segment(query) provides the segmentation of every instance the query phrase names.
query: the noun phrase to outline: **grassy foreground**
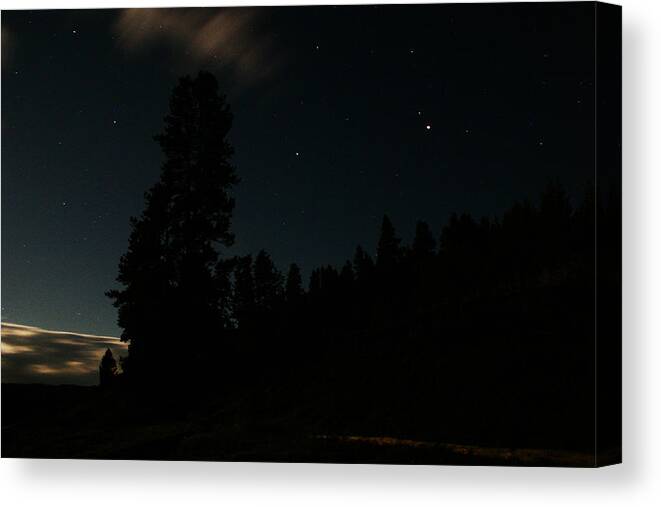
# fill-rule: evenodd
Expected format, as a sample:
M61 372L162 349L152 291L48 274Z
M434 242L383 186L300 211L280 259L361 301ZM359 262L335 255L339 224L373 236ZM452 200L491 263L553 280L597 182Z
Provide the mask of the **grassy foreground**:
M50 458L239 461L412 464L564 466L594 467L594 457L587 453L558 450L501 448L436 442L386 435L332 435L315 433L315 424L290 425L285 422L293 418L306 419L303 412L272 415L263 410L253 412L250 417L237 415L236 407L210 404L174 411L180 416L168 417L145 405L137 411L135 402L116 392L101 392L95 387L2 384L2 457ZM130 406L132 415L129 419L124 415Z

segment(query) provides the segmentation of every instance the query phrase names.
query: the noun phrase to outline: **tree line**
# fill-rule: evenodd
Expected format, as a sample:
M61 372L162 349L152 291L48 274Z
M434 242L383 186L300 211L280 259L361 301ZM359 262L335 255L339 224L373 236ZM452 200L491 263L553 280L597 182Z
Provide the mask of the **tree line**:
M284 411L286 406L308 407L325 428L358 430L362 426L401 433L415 430L409 420L425 421L422 427L437 437L466 433L535 440L535 423L564 429L558 438L573 439L593 431L589 398L594 395L594 286L598 277L605 287L619 285L620 207L618 189L602 196L590 181L576 206L558 181L550 182L536 201L517 201L499 217L474 218L470 213L452 214L440 230L418 220L411 245L404 245L388 215L384 215L378 241L372 252L360 245L343 265L314 267L306 285L299 266L294 263L282 274L266 250L246 256L227 256L234 239L231 229L232 189L238 182L227 137L233 117L213 75L202 72L195 78L183 77L174 90L163 133L155 137L165 156L159 181L146 193L143 215L133 219L128 251L120 261L118 281L122 287L108 292L118 310L122 339L129 342L128 357L120 359L125 383L153 390L214 393L219 396L265 392ZM483 411L506 412L487 429L481 427ZM102 372L105 384L114 376ZM617 303L606 298L606 308ZM594 259L598 246L600 263Z

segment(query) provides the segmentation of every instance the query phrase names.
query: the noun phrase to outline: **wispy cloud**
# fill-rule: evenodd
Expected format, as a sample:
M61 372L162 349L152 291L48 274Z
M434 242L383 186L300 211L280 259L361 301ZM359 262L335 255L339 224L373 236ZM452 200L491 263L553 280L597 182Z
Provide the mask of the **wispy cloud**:
M240 8L200 9L126 9L121 12L114 26L120 46L130 52L139 51L157 44L168 44L181 52L183 57L196 63L222 68L243 84L261 81L271 75L281 60L276 54L272 39L259 30L261 19L258 9Z
M1 50L2 68L6 68L10 64L12 59L15 46L15 37L11 31L3 25L1 29L1 36L0 40Z
M65 384L91 385L98 383L98 367L100 359L107 348L111 349L116 356L126 354L126 344L113 337L70 332L47 330L41 328L3 322L1 332L2 370L2 382Z

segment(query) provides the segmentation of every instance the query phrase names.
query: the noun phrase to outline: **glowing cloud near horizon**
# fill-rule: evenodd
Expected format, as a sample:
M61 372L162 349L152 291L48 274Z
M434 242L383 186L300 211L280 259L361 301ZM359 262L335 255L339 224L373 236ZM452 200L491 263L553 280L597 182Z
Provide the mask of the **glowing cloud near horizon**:
M107 348L110 348L115 356L125 355L127 345L115 337L72 332L48 330L37 327L3 322L1 330L2 370L2 382L94 385L98 380L98 366L100 359Z

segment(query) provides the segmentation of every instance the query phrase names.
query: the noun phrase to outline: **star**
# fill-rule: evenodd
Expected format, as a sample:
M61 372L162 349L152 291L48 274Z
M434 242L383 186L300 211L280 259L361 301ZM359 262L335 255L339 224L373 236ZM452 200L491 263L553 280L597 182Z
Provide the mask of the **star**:
M301 154L299 152L295 152L295 156L299 157L298 156Z
M431 125L429 124L426 125L426 130L430 131L431 129Z

